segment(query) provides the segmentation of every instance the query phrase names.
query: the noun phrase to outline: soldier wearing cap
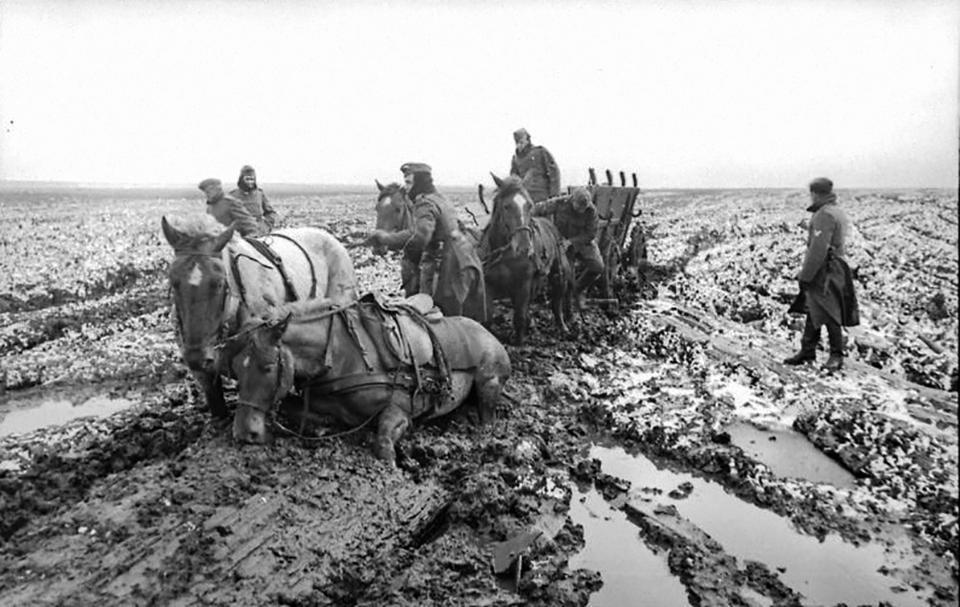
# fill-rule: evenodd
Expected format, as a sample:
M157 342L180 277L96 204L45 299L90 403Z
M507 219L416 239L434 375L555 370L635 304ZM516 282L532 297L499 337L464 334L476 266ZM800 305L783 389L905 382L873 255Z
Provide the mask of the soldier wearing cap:
M532 211L533 216L551 216L560 233L569 243L566 254L574 261L580 261L581 268L577 276L576 287L579 306L583 306L586 292L603 272L604 265L597 241L598 228L597 209L593 203L590 191L584 187L577 187L568 195L554 198L535 204Z
M245 165L241 168L237 183L238 187L232 190L229 195L241 201L257 223L264 226L266 232L272 231L276 226L277 214L269 202L266 195L257 183L256 173L253 167L249 165Z
M481 268L480 263L472 246L462 233L456 211L436 189L433 183L430 165L412 162L401 165L407 194L413 203L413 228L391 233L377 229L366 239L369 244L391 247L403 246L404 252L401 273L405 293L408 297L418 292L431 295L446 316L463 314L461 307L465 293L453 293L463 286L458 284L459 272L469 267ZM441 276L445 278L441 281L437 278ZM475 320L485 321L484 317Z
M515 144L515 153L512 158L510 173L521 178L524 186L535 203L560 195L560 173L557 165L552 155L545 147L532 145L530 135L526 129L520 128L513 133Z
M859 324L859 312L851 270L845 259L845 240L852 226L847 215L838 205L832 181L826 178L818 178L809 183L811 203L807 210L813 213L808 230L807 248L802 268L798 276L801 293L806 307L806 317L800 351L783 362L789 365L797 365L814 361L820 340L821 327L826 324L830 355L823 368L832 371L842 369L844 350L843 326L855 326Z
M207 178L199 183L198 187L207 197L207 213L213 216L217 221L226 226L234 225L236 230L244 237L253 237L261 235L267 232L264 222L258 223L241 201L229 195L224 193L221 180L214 178Z

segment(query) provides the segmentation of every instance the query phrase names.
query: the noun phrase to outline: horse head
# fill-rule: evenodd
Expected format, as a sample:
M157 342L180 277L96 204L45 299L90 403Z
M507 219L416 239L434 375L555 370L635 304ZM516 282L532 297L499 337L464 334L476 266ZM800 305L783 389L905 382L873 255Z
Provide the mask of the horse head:
M233 226L221 232L208 221L198 221L182 230L174 227L163 217L162 222L163 235L174 250L176 256L170 265L168 275L182 346L184 360L191 369L199 371L214 371L217 365L216 346L221 336L223 313L228 292L228 280L222 251L234 235Z
M231 368L237 380L238 401L233 426L233 436L238 441L262 444L269 441L268 417L276 404L292 389L294 382L295 362L292 352L281 341L291 319L289 314L283 318L263 321L244 327L228 343Z
M391 183L385 186L377 180L378 196L375 209L377 217L376 224L376 229L388 232L395 232L412 228L413 222L413 205L407 196L404 187L397 183ZM376 253L382 254L386 251L381 244L374 248Z
M530 229L533 201L519 177L512 175L502 179L491 173L497 188L494 193L493 208L489 222L491 248L499 248L508 245L518 256L528 256L533 248Z

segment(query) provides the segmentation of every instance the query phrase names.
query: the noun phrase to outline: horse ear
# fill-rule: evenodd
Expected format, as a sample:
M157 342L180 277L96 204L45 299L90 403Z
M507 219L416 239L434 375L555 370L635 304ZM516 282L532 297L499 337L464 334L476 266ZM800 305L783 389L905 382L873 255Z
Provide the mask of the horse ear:
M503 183L502 179L492 172L491 171L491 175L493 179L498 188L503 187Z
M380 193L383 193L385 189L385 187L378 181L380 180L375 180L376 185Z
M232 224L229 228L216 237L212 248L213 252L220 252L232 238L235 231L235 226Z
M183 239L184 238L183 234L171 226L163 215L161 222L162 230L165 237L168 242L172 247L176 248Z

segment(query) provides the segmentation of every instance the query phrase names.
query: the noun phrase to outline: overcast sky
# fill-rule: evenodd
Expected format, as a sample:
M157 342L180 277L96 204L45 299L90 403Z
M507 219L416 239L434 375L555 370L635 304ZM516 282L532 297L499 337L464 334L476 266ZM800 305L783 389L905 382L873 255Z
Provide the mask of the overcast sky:
M958 173L958 54L960 50L960 2L843 0L617 2L581 1L390 2L20 1L0 0L0 179L130 183L193 183L212 175L233 183L242 164L255 165L261 182L366 183L399 179L399 164L411 160L431 163L437 183L469 185L489 181L488 171L508 172L514 129L523 126L557 158L565 184L585 183L587 166L637 172L643 187L801 187L814 176L829 175L841 187L957 186Z

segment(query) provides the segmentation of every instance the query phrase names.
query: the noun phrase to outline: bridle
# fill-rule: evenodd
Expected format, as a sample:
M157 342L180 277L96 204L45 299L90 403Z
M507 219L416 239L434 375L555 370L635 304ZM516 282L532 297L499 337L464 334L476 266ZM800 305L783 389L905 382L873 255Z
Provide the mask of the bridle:
M186 349L202 347L208 337L213 337L215 350L221 348L224 341L224 336L229 332L230 324L227 303L231 295L229 280L225 277L219 305L221 311L221 318L217 325L216 330L198 343L189 343L184 340L183 344ZM188 249L175 252L177 257L192 258L190 257L205 257L222 260L222 254ZM183 323L178 305L174 305L174 311L177 323L178 334L183 338ZM239 319L240 307L243 303L241 300L238 304L235 321ZM174 287L170 284L169 292L173 293Z

